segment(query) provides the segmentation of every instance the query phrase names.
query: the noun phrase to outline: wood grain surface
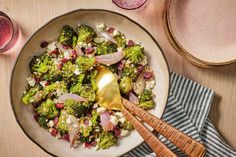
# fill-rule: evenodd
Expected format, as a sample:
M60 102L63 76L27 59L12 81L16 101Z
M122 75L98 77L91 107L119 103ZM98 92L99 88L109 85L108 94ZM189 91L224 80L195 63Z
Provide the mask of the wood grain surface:
M101 8L116 11L125 14L141 24L155 37L164 51L168 61L171 70L183 75L201 84L214 90L216 93L209 116L213 123L227 142L236 149L236 127L235 123L236 119L236 64L218 68L216 69L203 69L192 65L185 61L182 57L178 55L168 42L164 32L162 20L162 12L164 0L149 0L145 6L137 10L131 11L122 10L114 5L111 0L47 0L0 0L0 10L6 13L15 20L22 29L22 31L27 38L35 31L52 18L69 11L81 8ZM47 154L27 138L16 122L11 108L9 96L9 86L11 70L14 64L15 59L19 52L15 51L7 55L0 55L0 126L0 156L5 157L11 157L15 156L20 157L47 157L51 156Z

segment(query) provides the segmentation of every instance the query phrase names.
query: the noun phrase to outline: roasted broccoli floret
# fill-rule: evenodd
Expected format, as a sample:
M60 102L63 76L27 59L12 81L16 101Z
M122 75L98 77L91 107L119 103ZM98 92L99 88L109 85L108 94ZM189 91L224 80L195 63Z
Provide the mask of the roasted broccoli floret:
M129 77L126 77L122 78L119 84L119 86L121 93L126 94L128 94L132 89L132 81Z
M89 118L87 117L83 117L79 119L80 128L80 132L81 132L83 137L88 137L89 136L91 131L93 130L93 125L92 127L91 122Z
M103 149L107 149L116 144L116 140L117 141L115 137L112 133L106 132L102 132L99 137L100 139L99 144L98 142L99 148Z
M135 46L126 47L124 50L125 54L125 58L129 60L133 63L139 63L144 59L144 55L143 51L144 51L143 47L140 45L133 45Z
M37 57L36 56L31 60L30 65L31 72L35 72L39 75L41 75L47 73L47 72L50 68L51 64L52 64L51 57L49 56L45 53Z
M84 85L80 93L80 96L91 102L94 102L96 97L96 95L94 91L91 86L87 85Z
M39 114L39 115L49 119L53 118L59 114L58 110L56 108L54 103L51 99L47 99L47 100L43 102L40 106L35 109L36 113Z
M69 99L65 101L64 107L65 111L69 114L75 115L76 117L80 117L84 115L88 110L88 108L87 107L82 104L84 103L78 102Z
M133 128L132 124L128 121L126 119L125 122L122 124L121 125L122 128L126 130L132 130Z
M94 110L93 109L92 114L91 121L93 126L96 127L98 123L98 121L97 121L99 117L99 114Z
M65 25L62 29L62 31L58 39L58 42L64 45L66 45L70 46L74 48L77 42L77 34L73 29L73 28L68 25Z
M125 67L122 72L121 75L123 77L128 77L132 79L134 81L137 77L138 75L137 68L133 66L128 66L130 67Z
M139 102L143 102L147 101L152 100L152 91L150 90L145 89L142 94L141 93L139 100L141 101Z
M44 117L38 117L37 121L40 126L41 127L48 128L47 123L48 119Z
M62 80L62 75L60 70L58 70L58 65L54 64L53 63L47 73L44 74L42 78L44 79L42 80L53 81L51 82L60 81Z
M109 42L104 42L97 44L96 53L98 55L104 55L110 53L118 51L117 50L117 45L115 43L108 41Z
M47 94L48 96L48 94L53 92L56 91L67 92L67 87L64 81L59 81L61 82L56 82L45 87L44 86L43 92L44 90L44 96L42 97L46 97Z
M114 38L117 43L118 48L119 47L123 47L123 49L126 45L126 40L124 38L123 39L121 35L117 35L119 36L115 36Z
M68 133L69 129L69 128L66 122L66 121L68 117L68 113L67 115L66 111L62 110L60 116L58 120L57 127L57 128L61 134L65 134Z
M74 75L74 72L76 68L74 64L70 61L69 61L65 63L64 62L62 69L62 76L65 78L69 78Z
M33 87L31 88L27 91L26 91L25 95L24 93L22 98L23 99L21 99L24 104L34 103L32 102L36 101L34 99L34 95L39 91L39 87Z
M144 108L145 109L149 109L153 108L155 104L153 100L149 100L149 101L140 102L138 106Z
M84 81L84 83L89 84L90 84L94 92L95 91L97 90L97 85L95 79L95 78L97 74L97 70L94 69L86 73L86 77Z
M97 36L96 33L93 28L87 25L81 24L83 25L79 25L76 30L77 30L78 36L77 44L78 43L83 42L88 43L92 41Z
M79 70L84 72L85 71L90 70L94 66L96 61L94 57L88 58L90 57L81 56L76 59L76 63L78 66L78 68Z

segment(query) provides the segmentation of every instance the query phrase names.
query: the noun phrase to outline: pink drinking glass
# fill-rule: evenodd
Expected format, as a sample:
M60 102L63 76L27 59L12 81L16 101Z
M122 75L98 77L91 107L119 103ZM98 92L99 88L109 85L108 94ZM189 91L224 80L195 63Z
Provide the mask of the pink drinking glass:
M18 39L19 35L19 30L17 26L8 16L8 15L0 11L0 54L6 52L8 52L15 44Z
M119 7L123 9L130 10L136 9L139 8L145 4L147 0L112 0L113 2L114 3Z

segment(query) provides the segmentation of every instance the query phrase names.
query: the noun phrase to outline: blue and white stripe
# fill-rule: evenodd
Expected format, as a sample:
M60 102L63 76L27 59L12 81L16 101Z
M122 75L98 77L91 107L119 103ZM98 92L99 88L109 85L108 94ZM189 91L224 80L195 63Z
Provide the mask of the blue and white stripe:
M204 144L206 148L206 157L236 157L236 151L228 145L225 142L221 137L207 117L210 109L212 100L214 95L213 91L209 89L204 87L197 83L183 77L175 73L171 73L171 84L170 93L167 104L165 112L163 116L163 120L187 134L198 141ZM150 148L144 143L143 143L126 154L121 157L155 157ZM181 151L166 139L162 136L155 133L159 138L163 142L174 152L179 156L185 156Z

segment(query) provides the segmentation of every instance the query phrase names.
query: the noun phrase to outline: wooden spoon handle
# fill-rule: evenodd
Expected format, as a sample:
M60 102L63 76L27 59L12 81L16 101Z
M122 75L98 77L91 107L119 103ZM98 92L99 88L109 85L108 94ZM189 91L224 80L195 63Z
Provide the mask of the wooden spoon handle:
M142 136L144 140L150 147L158 157L177 157L174 153L169 150L156 136L152 133L137 119L128 111L124 108L125 109L121 110L124 115L125 116L127 120L129 120L132 125L139 133Z
M174 144L181 150L189 156L192 157L199 157L204 156L205 152L205 147L200 143L183 133L170 125L163 121L146 111L133 104L127 100L123 98L122 100L125 107L137 116L139 117L145 122L151 126L155 130L165 137Z

